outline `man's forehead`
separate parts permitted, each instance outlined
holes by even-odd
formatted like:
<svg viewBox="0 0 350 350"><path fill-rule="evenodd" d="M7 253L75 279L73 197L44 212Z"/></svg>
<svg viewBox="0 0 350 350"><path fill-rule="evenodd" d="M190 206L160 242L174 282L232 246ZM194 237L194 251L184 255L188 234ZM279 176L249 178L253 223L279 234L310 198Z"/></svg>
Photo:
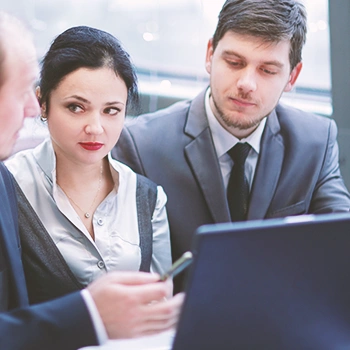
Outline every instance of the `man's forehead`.
<svg viewBox="0 0 350 350"><path fill-rule="evenodd" d="M18 52L21 48L28 51L28 55L35 54L35 48L33 42L31 33L27 29L18 19L10 16L6 14L0 12L0 42L2 49L6 52L13 50Z"/></svg>
<svg viewBox="0 0 350 350"><path fill-rule="evenodd" d="M2 41L2 45L4 54L4 60L8 67L10 65L18 67L19 68L23 65L27 66L34 70L34 74L37 75L38 71L36 50L33 42L31 36L24 32L19 28L14 27L12 28L7 28L6 38Z"/></svg>
<svg viewBox="0 0 350 350"><path fill-rule="evenodd" d="M17 44L11 51L9 51L5 58L5 61L2 66L3 76L3 81L2 85L7 87L7 89L15 94L19 94L19 96L30 89L33 88L38 78L38 74L39 70L35 54L26 55L26 50L24 46L21 47L21 50L17 50L18 46Z"/></svg>

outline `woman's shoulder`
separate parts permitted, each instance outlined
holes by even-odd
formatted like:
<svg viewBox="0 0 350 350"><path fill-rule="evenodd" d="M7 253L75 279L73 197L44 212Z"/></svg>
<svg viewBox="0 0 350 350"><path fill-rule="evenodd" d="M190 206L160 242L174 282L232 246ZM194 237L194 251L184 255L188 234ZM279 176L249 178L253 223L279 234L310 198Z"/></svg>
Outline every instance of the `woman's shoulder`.
<svg viewBox="0 0 350 350"><path fill-rule="evenodd" d="M14 154L8 159L5 161L5 165L14 176L17 180L21 177L30 178L30 175L37 166L36 153L42 153L46 147L46 141L45 141L34 148L30 148L25 150L22 150Z"/></svg>
<svg viewBox="0 0 350 350"><path fill-rule="evenodd" d="M12 173L18 169L23 168L24 164L27 164L29 159L31 158L33 153L33 149L27 149L18 152L14 154L8 159L4 162L6 166Z"/></svg>

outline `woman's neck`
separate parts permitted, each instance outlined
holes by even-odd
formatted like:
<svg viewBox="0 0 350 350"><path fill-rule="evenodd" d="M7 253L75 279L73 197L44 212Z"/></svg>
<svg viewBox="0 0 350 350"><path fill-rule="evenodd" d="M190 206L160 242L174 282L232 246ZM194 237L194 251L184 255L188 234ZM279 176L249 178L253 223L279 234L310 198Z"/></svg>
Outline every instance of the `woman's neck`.
<svg viewBox="0 0 350 350"><path fill-rule="evenodd" d="M56 181L59 185L65 189L71 189L75 192L80 192L80 190L85 190L91 187L95 183L99 181L102 173L102 178L105 178L110 169L104 165L109 161L102 159L100 162L92 164L79 164L71 162L66 160L62 160L58 158L56 161Z"/></svg>
<svg viewBox="0 0 350 350"><path fill-rule="evenodd" d="M114 186L114 182L110 171L108 159L104 158L99 163L88 165L81 165L66 161L56 160L56 181L69 200L71 204L81 219L93 239L95 238L92 220L94 212L100 204L112 190Z"/></svg>

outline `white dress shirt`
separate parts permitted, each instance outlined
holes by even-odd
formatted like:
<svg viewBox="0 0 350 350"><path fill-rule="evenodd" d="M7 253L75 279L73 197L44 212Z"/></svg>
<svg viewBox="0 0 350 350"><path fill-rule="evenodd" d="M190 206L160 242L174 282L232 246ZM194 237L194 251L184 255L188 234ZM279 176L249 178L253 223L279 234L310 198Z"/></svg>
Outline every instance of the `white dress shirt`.
<svg viewBox="0 0 350 350"><path fill-rule="evenodd" d="M244 143L246 142L252 147L245 162L245 174L251 190L258 158L260 150L260 142L265 126L267 117L263 118L258 127L254 131L254 132L247 137L240 140L223 128L214 115L211 109L209 101L211 91L208 87L205 98L205 107L212 136L221 171L225 188L227 188L230 175L233 165L233 161L227 152L239 142Z"/></svg>

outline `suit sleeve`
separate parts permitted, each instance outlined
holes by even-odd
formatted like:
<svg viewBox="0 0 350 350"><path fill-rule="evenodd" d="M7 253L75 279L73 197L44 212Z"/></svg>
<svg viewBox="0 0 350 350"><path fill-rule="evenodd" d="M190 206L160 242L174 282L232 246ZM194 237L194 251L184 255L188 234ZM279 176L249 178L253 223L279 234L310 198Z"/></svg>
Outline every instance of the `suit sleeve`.
<svg viewBox="0 0 350 350"><path fill-rule="evenodd" d="M117 160L127 165L134 171L142 175L145 175L141 159L137 150L135 142L132 135L127 127L124 127L117 143L114 147L111 152L112 157Z"/></svg>
<svg viewBox="0 0 350 350"><path fill-rule="evenodd" d="M350 199L348 190L347 190L342 178L339 167L339 150L337 140L337 128L334 120L331 120L329 127L328 140L325 154L322 168L321 169L316 187L313 194L310 207L310 212L318 214L322 213L339 212L348 212L350 207Z"/></svg>
<svg viewBox="0 0 350 350"><path fill-rule="evenodd" d="M29 350L35 349L66 350L71 350L90 345L97 345L97 341L93 325L83 299L79 292L77 292L52 301L43 303L18 309L5 313L0 313L0 340L1 348L9 350L18 350L22 349Z"/></svg>

